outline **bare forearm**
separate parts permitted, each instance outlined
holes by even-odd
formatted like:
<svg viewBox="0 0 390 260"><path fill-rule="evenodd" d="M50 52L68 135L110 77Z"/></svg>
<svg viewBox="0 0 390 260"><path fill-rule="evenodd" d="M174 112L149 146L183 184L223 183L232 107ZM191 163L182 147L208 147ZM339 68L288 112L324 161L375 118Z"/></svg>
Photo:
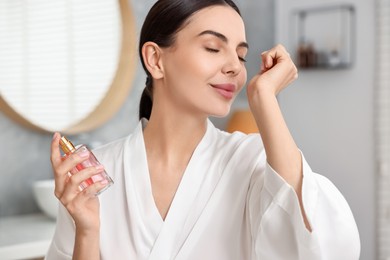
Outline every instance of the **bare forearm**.
<svg viewBox="0 0 390 260"><path fill-rule="evenodd" d="M302 213L307 229L311 230L303 207L302 190L303 179L302 160L301 155L289 130L284 119L277 100L276 95L298 77L297 70L288 53L282 45L278 45L273 48L261 54L262 61L260 73L255 75L249 84L247 89L248 99L251 109L257 123L267 156L267 160L270 165L281 177L293 187L297 194L301 208Z"/></svg>
<svg viewBox="0 0 390 260"><path fill-rule="evenodd" d="M252 111L256 120L264 145L267 156L267 160L271 167L277 172L299 193L302 180L302 161L300 153L282 115L278 102L275 96L271 94L256 92L251 103Z"/></svg>
<svg viewBox="0 0 390 260"><path fill-rule="evenodd" d="M100 258L100 247L99 249L100 240L99 231L90 231L86 232L78 230L76 229L76 234L74 250L73 255L73 260L99 260Z"/></svg>
<svg viewBox="0 0 390 260"><path fill-rule="evenodd" d="M301 208L303 218L307 229L311 232L311 228L304 210L302 198L302 184L303 180L302 165L302 158L297 146L286 124L276 98L275 96L265 94L257 93L258 95L254 98L252 108L253 113L259 129L259 132L262 138L266 153L268 162L273 169L293 187L297 194Z"/></svg>

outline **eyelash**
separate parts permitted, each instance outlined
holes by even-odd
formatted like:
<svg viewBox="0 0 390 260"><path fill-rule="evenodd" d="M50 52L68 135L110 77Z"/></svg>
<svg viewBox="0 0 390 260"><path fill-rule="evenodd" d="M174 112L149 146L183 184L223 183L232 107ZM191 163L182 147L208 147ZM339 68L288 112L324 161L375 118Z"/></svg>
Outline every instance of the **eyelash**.
<svg viewBox="0 0 390 260"><path fill-rule="evenodd" d="M217 53L220 51L218 49L208 48L206 48L207 51L213 53ZM244 58L240 57L238 57L240 61L245 62L243 63L247 62Z"/></svg>

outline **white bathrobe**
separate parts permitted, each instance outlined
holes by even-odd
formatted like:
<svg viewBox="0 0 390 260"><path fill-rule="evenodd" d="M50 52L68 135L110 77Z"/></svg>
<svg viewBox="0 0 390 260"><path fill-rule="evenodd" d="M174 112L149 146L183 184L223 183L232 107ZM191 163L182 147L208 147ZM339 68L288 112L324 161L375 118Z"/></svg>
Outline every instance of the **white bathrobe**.
<svg viewBox="0 0 390 260"><path fill-rule="evenodd" d="M360 252L360 244L358 230L350 209L345 199L335 186L326 177L313 173L303 157L303 202L305 211L313 231L310 233L305 226L296 192L267 164L263 145L258 134L246 135L238 132L231 134L218 130L208 121L207 131L195 150L187 167L174 198L165 221L161 217L153 199L143 136L143 128L148 121L142 120L132 135L99 148L94 152L114 181L114 185L99 195L101 220L100 241L101 260L139 259L162 260L174 259L181 260L244 260L248 259L269 260L292 260L296 259L315 260L358 260ZM60 206L55 235L46 257L49 260L71 259L74 245L75 231L74 222L64 207Z"/></svg>

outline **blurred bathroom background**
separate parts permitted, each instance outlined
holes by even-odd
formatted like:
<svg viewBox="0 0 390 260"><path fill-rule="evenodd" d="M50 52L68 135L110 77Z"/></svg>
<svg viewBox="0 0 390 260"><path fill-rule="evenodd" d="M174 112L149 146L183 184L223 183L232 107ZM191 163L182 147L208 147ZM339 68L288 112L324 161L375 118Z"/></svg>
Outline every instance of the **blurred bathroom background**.
<svg viewBox="0 0 390 260"><path fill-rule="evenodd" d="M384 217L389 217L386 199L381 199L388 193L378 192L379 185L383 191L387 185L380 186L380 172L386 171L386 163L380 163L379 144L384 140L377 136L376 123L381 102L378 92L378 64L379 52L378 35L380 24L377 19L379 12L387 12L387 24L389 24L390 4L381 6L385 1L357 0L353 1L297 0L236 0L246 24L247 41L250 47L247 57L248 78L254 75L258 72L260 62L259 57L261 52L270 48L277 43L283 43L300 66L299 79L295 82L278 97L287 122L297 143L314 171L331 179L347 199L355 217L361 237L361 260L388 259L390 250L390 239L387 246L379 239L389 227L388 220ZM34 198L32 184L36 181L52 178L50 155L51 131L37 131L18 123L3 110L0 114L0 253L1 260L2 241L7 241L1 219L11 220L15 218L37 214L40 210ZM135 127L138 121L138 109L139 99L145 83L145 76L137 57L130 91L120 109L108 120L97 128L68 136L75 144L84 143L94 147L128 135ZM136 39L147 12L155 0L127 0L135 19ZM239 95L232 108L232 112L248 108L245 90ZM10 5L25 5L26 1L0 0L0 8ZM225 129L230 116L223 119L211 119L218 128ZM0 83L2 70L9 61L0 55ZM6 23L5 18L0 16L0 34ZM49 0L40 0L43 7L52 5ZM385 35L383 40L389 44L389 35ZM4 88L0 86L0 94L4 95ZM59 3L72 1L58 0Z"/></svg>

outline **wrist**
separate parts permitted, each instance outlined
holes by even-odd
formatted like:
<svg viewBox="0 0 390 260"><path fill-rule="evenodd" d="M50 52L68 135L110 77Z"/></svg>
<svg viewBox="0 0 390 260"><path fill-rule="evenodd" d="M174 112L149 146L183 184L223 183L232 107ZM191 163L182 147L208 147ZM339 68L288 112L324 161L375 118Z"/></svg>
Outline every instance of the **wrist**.
<svg viewBox="0 0 390 260"><path fill-rule="evenodd" d="M261 82L255 79L254 79L248 84L247 91L248 99L256 98L269 97L276 96L276 93L274 89L269 85L264 82Z"/></svg>
<svg viewBox="0 0 390 260"><path fill-rule="evenodd" d="M273 83L272 83L268 80L263 80L265 79L259 80L263 77L262 75L258 75L253 78L249 83L247 89L247 93L249 98L252 96L269 96L267 95L275 96L277 95L277 91L275 88Z"/></svg>
<svg viewBox="0 0 390 260"><path fill-rule="evenodd" d="M86 229L78 228L76 227L75 241L73 254L73 258L74 260L93 259L100 259L100 237L99 230L93 229Z"/></svg>
<svg viewBox="0 0 390 260"><path fill-rule="evenodd" d="M276 95L272 90L266 89L267 88L261 89L260 88L255 90L250 93L248 91L248 101L251 107L256 110L259 109L263 108L271 103L275 103L275 100L277 103Z"/></svg>
<svg viewBox="0 0 390 260"><path fill-rule="evenodd" d="M76 233L80 235L81 236L94 236L99 235L100 231L100 226L98 225L86 227L83 227L76 225Z"/></svg>

